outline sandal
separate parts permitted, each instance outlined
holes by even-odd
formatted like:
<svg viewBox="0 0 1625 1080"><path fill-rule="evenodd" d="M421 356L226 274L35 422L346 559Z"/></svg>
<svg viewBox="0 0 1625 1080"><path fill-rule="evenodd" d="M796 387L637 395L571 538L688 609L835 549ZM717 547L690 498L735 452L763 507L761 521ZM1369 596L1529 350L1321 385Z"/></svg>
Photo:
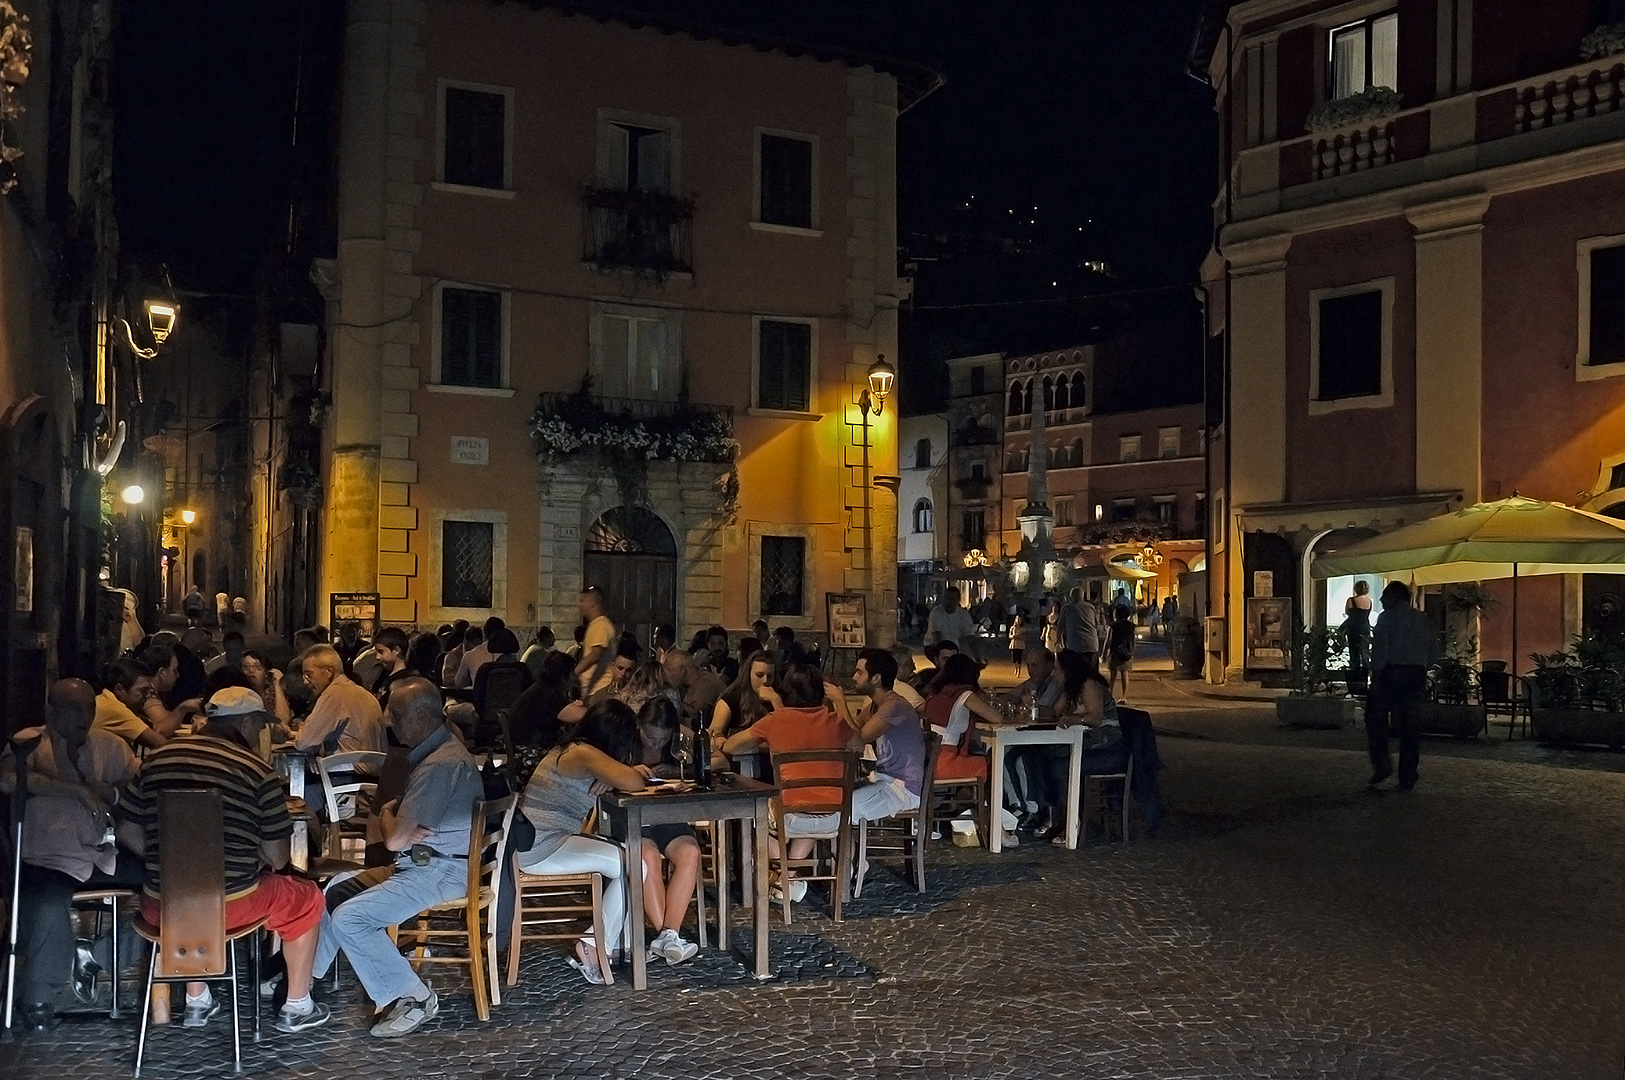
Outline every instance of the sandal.
<svg viewBox="0 0 1625 1080"><path fill-rule="evenodd" d="M605 985L606 981L599 965L595 948L584 942L577 942L575 956L568 958L567 963L581 974L589 984L597 986Z"/></svg>

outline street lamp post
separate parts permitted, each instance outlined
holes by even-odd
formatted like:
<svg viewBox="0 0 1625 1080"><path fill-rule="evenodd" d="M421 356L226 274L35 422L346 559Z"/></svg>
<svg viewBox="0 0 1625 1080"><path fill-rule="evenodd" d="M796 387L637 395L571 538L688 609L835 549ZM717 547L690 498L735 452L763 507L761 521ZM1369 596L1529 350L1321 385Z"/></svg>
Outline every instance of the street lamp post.
<svg viewBox="0 0 1625 1080"><path fill-rule="evenodd" d="M872 468L870 456L870 416L881 416L884 400L890 395L896 371L883 355L879 353L867 372L867 384L860 393L857 402L862 417L863 433L862 445L864 516L864 533L866 552L866 591L872 596L875 587L874 568L874 552L872 528Z"/></svg>

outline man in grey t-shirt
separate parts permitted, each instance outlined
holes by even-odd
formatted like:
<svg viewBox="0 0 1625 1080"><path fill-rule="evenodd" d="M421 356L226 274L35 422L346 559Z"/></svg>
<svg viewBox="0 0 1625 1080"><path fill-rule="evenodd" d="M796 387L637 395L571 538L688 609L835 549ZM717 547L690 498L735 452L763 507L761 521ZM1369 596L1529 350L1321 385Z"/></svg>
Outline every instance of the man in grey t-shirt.
<svg viewBox="0 0 1625 1080"><path fill-rule="evenodd" d="M924 643L929 644L944 640L951 640L957 644L960 651L965 652L980 663L982 659L977 623L969 613L960 607L958 592L949 588L944 594L941 603L930 611Z"/></svg>
<svg viewBox="0 0 1625 1080"><path fill-rule="evenodd" d="M411 767L403 797L382 807L376 819L385 846L397 855L393 866L371 869L330 890L315 961L317 976L321 976L342 948L369 996L379 1008L395 1004L372 1028L373 1036L394 1037L412 1032L438 1013L436 993L419 977L388 935L388 930L432 906L463 896L467 888L467 860L475 803L483 797L483 784L471 755L445 724L439 691L428 680L415 677L395 682L388 704L390 727L408 748Z"/></svg>
<svg viewBox="0 0 1625 1080"><path fill-rule="evenodd" d="M1089 667L1098 668L1098 655L1101 632L1099 611L1095 605L1085 600L1082 587L1076 587L1071 590L1068 602L1061 608L1059 617L1063 648L1083 654Z"/></svg>

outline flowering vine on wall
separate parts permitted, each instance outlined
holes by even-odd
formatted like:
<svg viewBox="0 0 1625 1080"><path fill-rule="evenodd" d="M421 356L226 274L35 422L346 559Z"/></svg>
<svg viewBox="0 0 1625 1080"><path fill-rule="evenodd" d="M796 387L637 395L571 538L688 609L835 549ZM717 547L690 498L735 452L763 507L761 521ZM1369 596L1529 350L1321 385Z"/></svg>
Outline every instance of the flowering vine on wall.
<svg viewBox="0 0 1625 1080"><path fill-rule="evenodd" d="M9 193L17 184L15 163L24 152L12 142L12 126L23 112L18 92L30 75L32 39L28 18L17 11L11 0L0 0L0 194Z"/></svg>

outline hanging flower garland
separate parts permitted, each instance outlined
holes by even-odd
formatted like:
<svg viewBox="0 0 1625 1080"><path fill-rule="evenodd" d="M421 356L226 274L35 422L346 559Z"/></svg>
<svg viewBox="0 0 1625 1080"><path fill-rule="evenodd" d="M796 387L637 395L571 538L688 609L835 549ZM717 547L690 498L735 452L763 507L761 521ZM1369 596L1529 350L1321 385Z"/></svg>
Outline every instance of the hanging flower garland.
<svg viewBox="0 0 1625 1080"><path fill-rule="evenodd" d="M28 27L29 19L17 11L11 0L0 0L0 194L8 193L17 185L16 162L24 152L11 141L11 126L23 113L18 91L29 77L32 56L32 35Z"/></svg>

